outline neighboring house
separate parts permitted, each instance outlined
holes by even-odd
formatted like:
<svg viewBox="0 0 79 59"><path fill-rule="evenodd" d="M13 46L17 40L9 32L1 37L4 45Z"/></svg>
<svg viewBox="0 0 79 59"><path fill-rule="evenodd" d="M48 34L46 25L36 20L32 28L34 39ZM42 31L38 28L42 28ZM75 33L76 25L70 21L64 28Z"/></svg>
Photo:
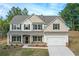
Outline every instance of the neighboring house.
<svg viewBox="0 0 79 59"><path fill-rule="evenodd" d="M59 16L50 16L36 15L26 16L16 15L18 16L14 16L10 24L10 30L7 35L7 44L17 44L15 43L20 44L32 44L34 42L43 42L48 44L49 45L66 45L67 42L68 44L68 32L69 28L65 25L65 23L61 17Z"/></svg>

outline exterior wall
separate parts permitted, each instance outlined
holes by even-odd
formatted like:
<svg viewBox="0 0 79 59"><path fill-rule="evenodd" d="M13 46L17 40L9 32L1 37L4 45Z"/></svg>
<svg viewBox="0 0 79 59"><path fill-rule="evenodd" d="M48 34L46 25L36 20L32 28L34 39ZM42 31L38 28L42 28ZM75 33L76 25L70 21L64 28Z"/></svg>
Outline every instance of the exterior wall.
<svg viewBox="0 0 79 59"><path fill-rule="evenodd" d="M30 19L27 20L27 18L23 23L22 21L22 26L21 27L22 31L31 31L32 29L32 23ZM24 30L24 24L30 24L30 30Z"/></svg>
<svg viewBox="0 0 79 59"><path fill-rule="evenodd" d="M68 33L66 33L64 32L68 32L68 28L66 26L60 19L56 19L55 21L50 23L46 29L45 28L44 32L48 32L49 33L44 33L44 35L42 39L44 39L41 41L46 42L47 42L47 37L55 37L56 36L65 37L67 43L68 41ZM43 23L42 27L43 27L44 30L44 26L45 26L43 21L38 17L36 16L32 16L31 18L27 20L26 18L26 20L22 22L21 27L21 31L32 31L33 29L32 22L35 23ZM60 25L60 30L53 30L53 23L59 23ZM7 44L8 44L12 43L12 39L11 36L13 36L9 34L8 36L7 34ZM24 24L30 24L30 30L24 30ZM14 31L12 29L12 25L10 23L10 31ZM31 35L30 38L30 44L33 40L32 36ZM23 38L21 34L21 43L24 44L23 42ZM19 30L14 30L17 31ZM62 33L63 31L64 33ZM59 32L58 33L58 31L59 31ZM51 32L51 33L50 34L50 32Z"/></svg>
<svg viewBox="0 0 79 59"><path fill-rule="evenodd" d="M7 45L15 44L17 44L12 42L12 38L13 34L8 34L7 37ZM21 34L21 43L19 44L23 44L23 36ZM17 35L16 33L15 35Z"/></svg>
<svg viewBox="0 0 79 59"><path fill-rule="evenodd" d="M34 22L35 23L36 22L38 24L42 24L42 28L44 29L44 23L41 19L36 16L33 16L29 19L24 19L26 20L22 22L21 25L21 30L12 30L12 24L10 24L10 31L32 31L33 30L33 26L32 23ZM24 24L30 24L30 30L24 30ZM35 31L39 31L41 30L37 30Z"/></svg>
<svg viewBox="0 0 79 59"><path fill-rule="evenodd" d="M9 34L11 35L7 35L7 45L9 45L13 44L13 45L17 44L17 42L15 43L12 42L12 36L15 34ZM28 44L31 44L33 41L33 37L32 36L34 35L30 35L28 38ZM24 40L23 35L21 35L21 43L18 44L25 44L25 41L24 43L25 39ZM44 35L42 38L42 42L45 42L44 37L43 39ZM17 35L16 33L15 35ZM38 36L37 34L36 36ZM19 33L19 35L20 35L20 34Z"/></svg>
<svg viewBox="0 0 79 59"><path fill-rule="evenodd" d="M53 32L51 31L56 32L60 31L67 32L68 32L68 28L67 27L60 19L56 19L55 21L50 23L46 29L43 31L48 32ZM53 23L59 23L60 25L60 30L53 30Z"/></svg>
<svg viewBox="0 0 79 59"><path fill-rule="evenodd" d="M16 28L16 30L12 30L12 24L10 24L10 31L21 31L22 29L21 30L17 30ZM15 24L13 25L17 25L17 24ZM18 26L19 25L21 24L18 24ZM21 25L21 27L22 27L22 26Z"/></svg>
<svg viewBox="0 0 79 59"><path fill-rule="evenodd" d="M60 33L54 32L50 33L45 33L42 38L42 42L47 42L47 38L50 37L64 37L66 42L68 43L68 33L66 33L58 32ZM12 42L12 37L11 39L12 35L8 35L7 38L7 44L11 44ZM31 43L32 42L33 42L32 34L31 36L30 34L29 43L30 45ZM24 44L24 41L23 43L24 39L22 34L21 37L21 44Z"/></svg>
<svg viewBox="0 0 79 59"><path fill-rule="evenodd" d="M33 16L29 19L34 23L44 23L44 21L42 21L39 17L35 16Z"/></svg>
<svg viewBox="0 0 79 59"><path fill-rule="evenodd" d="M47 39L45 33L43 37L43 42L46 42Z"/></svg>

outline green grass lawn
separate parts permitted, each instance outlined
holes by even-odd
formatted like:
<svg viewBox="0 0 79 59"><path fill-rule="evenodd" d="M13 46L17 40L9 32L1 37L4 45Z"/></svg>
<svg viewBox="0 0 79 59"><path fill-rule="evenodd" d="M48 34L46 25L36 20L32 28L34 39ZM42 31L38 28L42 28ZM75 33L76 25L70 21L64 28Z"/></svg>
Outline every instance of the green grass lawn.
<svg viewBox="0 0 79 59"><path fill-rule="evenodd" d="M79 37L70 37L70 42L69 47L76 56L79 56Z"/></svg>
<svg viewBox="0 0 79 59"><path fill-rule="evenodd" d="M48 50L46 49L38 49L26 48L16 48L12 49L0 49L0 56L48 56Z"/></svg>

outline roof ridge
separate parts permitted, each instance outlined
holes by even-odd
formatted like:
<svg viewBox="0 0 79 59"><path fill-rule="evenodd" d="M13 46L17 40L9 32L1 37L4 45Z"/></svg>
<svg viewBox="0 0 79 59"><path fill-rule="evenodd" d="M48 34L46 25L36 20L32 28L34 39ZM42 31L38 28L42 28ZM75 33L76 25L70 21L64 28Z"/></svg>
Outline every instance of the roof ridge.
<svg viewBox="0 0 79 59"><path fill-rule="evenodd" d="M17 15L12 18L11 23L14 24L18 24L22 22L26 19L28 19L32 17L33 16L34 16L34 14L32 15L27 15L29 16L25 15ZM55 17L61 17L59 16L54 16L50 15L52 16L47 15L49 16L45 15L35 15L37 16L47 24L51 22Z"/></svg>

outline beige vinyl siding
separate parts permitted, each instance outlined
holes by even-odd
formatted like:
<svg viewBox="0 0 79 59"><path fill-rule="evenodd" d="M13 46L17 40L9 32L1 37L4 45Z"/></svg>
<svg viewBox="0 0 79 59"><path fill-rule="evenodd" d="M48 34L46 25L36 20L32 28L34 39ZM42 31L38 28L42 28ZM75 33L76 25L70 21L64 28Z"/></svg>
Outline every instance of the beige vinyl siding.
<svg viewBox="0 0 79 59"><path fill-rule="evenodd" d="M54 31L58 32L56 31L61 31L65 32L66 31L67 33L68 29L67 27L64 23L64 21L63 23L60 19L56 19L55 21L50 23L46 29L43 31L48 32ZM60 30L53 30L53 24L60 24Z"/></svg>
<svg viewBox="0 0 79 59"><path fill-rule="evenodd" d="M32 29L32 23L30 19L24 19L26 20L22 22L22 31L31 31ZM24 23L26 25L30 25L30 29L26 30L24 30Z"/></svg>
<svg viewBox="0 0 79 59"><path fill-rule="evenodd" d="M40 19L40 18L36 16L33 16L29 19L33 22L31 23L44 23L44 21Z"/></svg>

